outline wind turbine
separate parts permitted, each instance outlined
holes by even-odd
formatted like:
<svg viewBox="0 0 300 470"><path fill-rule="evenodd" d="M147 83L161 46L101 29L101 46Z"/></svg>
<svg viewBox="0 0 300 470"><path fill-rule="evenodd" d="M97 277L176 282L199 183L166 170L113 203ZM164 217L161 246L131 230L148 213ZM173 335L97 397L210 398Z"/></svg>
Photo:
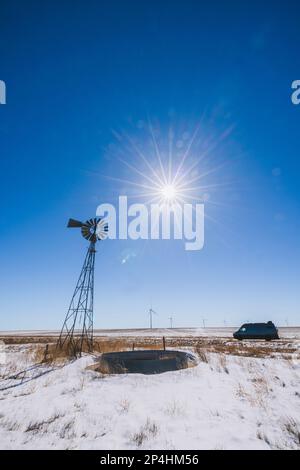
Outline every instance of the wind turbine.
<svg viewBox="0 0 300 470"><path fill-rule="evenodd" d="M154 328L153 327L153 314L157 315L157 313L152 309L152 305L151 308L149 310L149 315L150 325L150 329Z"/></svg>
<svg viewBox="0 0 300 470"><path fill-rule="evenodd" d="M205 329L206 328L206 324L204 323L208 320L206 318L202 318L203 328Z"/></svg>
<svg viewBox="0 0 300 470"><path fill-rule="evenodd" d="M172 330L173 326L173 317L171 316L169 317L170 323L170 327Z"/></svg>

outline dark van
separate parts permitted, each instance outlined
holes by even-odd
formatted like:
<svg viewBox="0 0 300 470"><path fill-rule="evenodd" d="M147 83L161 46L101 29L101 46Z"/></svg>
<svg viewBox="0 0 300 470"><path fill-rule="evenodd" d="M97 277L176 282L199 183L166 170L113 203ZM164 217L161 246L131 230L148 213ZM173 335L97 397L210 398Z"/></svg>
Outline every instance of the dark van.
<svg viewBox="0 0 300 470"><path fill-rule="evenodd" d="M232 334L234 338L239 340L248 339L263 339L267 341L273 340L278 338L279 340L278 331L273 322L270 321L266 323L251 323L243 324L238 331Z"/></svg>

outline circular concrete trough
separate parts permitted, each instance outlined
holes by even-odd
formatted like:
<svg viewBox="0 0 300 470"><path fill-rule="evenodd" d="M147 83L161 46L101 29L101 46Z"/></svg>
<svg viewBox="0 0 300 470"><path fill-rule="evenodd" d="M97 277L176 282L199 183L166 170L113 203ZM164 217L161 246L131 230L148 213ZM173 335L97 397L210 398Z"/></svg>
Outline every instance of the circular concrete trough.
<svg viewBox="0 0 300 470"><path fill-rule="evenodd" d="M150 374L155 374L183 369L195 366L197 363L196 358L190 353L181 351L165 350L138 350L136 351L115 352L107 353L103 353L98 361L93 367L94 370L102 373L111 374L135 373Z"/></svg>

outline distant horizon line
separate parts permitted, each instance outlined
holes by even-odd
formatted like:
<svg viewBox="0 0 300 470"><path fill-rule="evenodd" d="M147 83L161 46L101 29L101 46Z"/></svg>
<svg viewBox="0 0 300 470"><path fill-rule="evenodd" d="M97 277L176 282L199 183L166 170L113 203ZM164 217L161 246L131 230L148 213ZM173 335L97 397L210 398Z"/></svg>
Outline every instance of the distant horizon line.
<svg viewBox="0 0 300 470"><path fill-rule="evenodd" d="M94 328L94 333L98 332L121 331L143 331L176 330L184 330L182 329L191 330L196 330L223 329L227 329L240 328L241 324L237 325L225 326L224 325L214 326L205 326L207 327L199 326L188 326L166 327L153 327L152 329L148 327L138 327L116 328ZM12 334L13 333L19 334L32 333L51 333L60 334L61 329L10 329L6 330L0 330L0 337L6 333ZM286 329L300 328L300 325L275 325L277 328ZM264 322L244 322L247 323L266 323ZM81 329L76 331L81 332Z"/></svg>

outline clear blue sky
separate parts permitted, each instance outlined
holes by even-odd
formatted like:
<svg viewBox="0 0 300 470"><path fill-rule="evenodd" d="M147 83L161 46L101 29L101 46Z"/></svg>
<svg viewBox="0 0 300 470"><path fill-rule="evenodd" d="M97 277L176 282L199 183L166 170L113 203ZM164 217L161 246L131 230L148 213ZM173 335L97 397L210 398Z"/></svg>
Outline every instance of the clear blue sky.
<svg viewBox="0 0 300 470"><path fill-rule="evenodd" d="M300 248L299 244L300 186L299 136L300 106L291 105L291 82L300 78L299 28L300 8L298 1L273 2L201 1L81 1L0 1L0 77L7 85L7 104L0 106L1 250L0 281L0 330L60 328L83 260L86 244L77 232L66 229L68 217L84 219L94 215L98 203L111 201L120 193L130 192L130 187L101 175L128 179L128 169L113 154L121 145L114 132L125 132L147 149L145 133L141 126L148 118L159 123L162 138L171 122L178 133L191 132L206 111L199 134L218 136L233 124L232 131L205 162L206 168L224 160L230 163L212 175L209 182L232 181L229 190L220 186L214 195L218 205L207 203L206 212L215 222L207 219L204 250L187 254L179 242L106 241L99 244L96 262L95 327L142 327L148 324L147 311L151 301L159 316L154 318L155 326L167 326L170 314L174 314L176 326L199 326L205 316L208 325L238 324L246 320L261 321L272 319L278 324L299 324ZM126 157L132 164L135 157L128 152ZM155 158L149 150L149 160Z"/></svg>

